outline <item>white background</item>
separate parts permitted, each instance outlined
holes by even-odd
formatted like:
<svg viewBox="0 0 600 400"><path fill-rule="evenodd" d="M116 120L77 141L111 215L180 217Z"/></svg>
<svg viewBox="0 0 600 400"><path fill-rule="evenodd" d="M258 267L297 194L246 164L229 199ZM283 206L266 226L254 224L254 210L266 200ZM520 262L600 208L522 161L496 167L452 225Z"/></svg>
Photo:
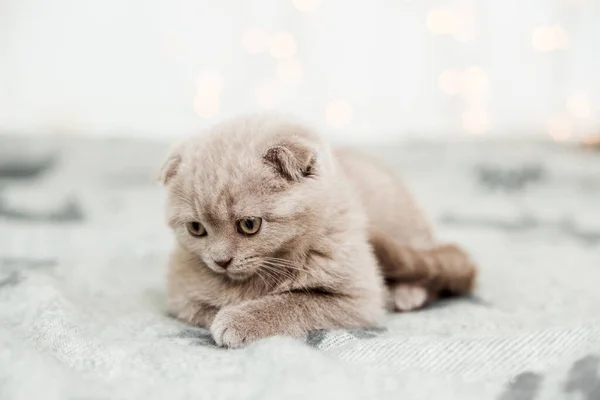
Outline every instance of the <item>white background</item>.
<svg viewBox="0 0 600 400"><path fill-rule="evenodd" d="M406 135L461 137L468 135L548 135L558 140L575 139L600 127L600 0L255 0L1 0L0 5L0 132L35 134L68 133L86 135L172 137L197 131L227 116L259 109L273 109L293 113L338 137L353 140L393 140Z"/></svg>

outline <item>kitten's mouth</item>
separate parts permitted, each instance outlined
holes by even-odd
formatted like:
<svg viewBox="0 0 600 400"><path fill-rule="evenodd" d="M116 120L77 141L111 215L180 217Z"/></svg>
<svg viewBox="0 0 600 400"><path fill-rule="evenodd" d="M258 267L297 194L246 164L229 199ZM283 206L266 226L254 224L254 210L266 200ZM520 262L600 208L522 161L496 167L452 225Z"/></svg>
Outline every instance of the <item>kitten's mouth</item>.
<svg viewBox="0 0 600 400"><path fill-rule="evenodd" d="M224 276L233 281L241 281L245 280L250 277L251 271L247 269L234 269L230 268L226 269L210 265L207 266L215 273L219 275Z"/></svg>
<svg viewBox="0 0 600 400"><path fill-rule="evenodd" d="M242 281L247 279L250 275L248 271L232 271L228 270L224 274L230 279L236 281Z"/></svg>

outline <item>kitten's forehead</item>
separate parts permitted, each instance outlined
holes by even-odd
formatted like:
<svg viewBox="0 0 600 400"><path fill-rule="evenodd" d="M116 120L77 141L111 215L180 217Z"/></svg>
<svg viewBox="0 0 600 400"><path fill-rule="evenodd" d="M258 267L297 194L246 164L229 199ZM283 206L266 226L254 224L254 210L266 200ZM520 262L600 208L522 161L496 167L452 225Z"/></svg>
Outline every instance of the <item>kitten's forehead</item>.
<svg viewBox="0 0 600 400"><path fill-rule="evenodd" d="M235 177L229 180L224 180L218 185L211 187L199 187L201 202L200 206L207 217L220 220L230 220L247 216L258 216L265 212L271 201L269 194L259 183L260 180L253 176L249 175L245 177Z"/></svg>
<svg viewBox="0 0 600 400"><path fill-rule="evenodd" d="M252 162L224 157L220 159L209 157L198 159L195 164L189 166L189 173L185 174L186 196L193 200L192 205L197 216L216 222L228 221L246 216L257 216L264 215L273 202L273 195L278 192L277 182L266 166L262 165L258 162Z"/></svg>
<svg viewBox="0 0 600 400"><path fill-rule="evenodd" d="M181 165L179 173L180 185L176 191L185 208L189 208L200 217L222 221L245 216L263 216L268 213L288 216L298 209L300 204L287 182L276 175L271 166L267 165L263 158L270 147L292 138L299 138L323 144L314 133L300 126L279 119L254 117L231 121L217 126L210 132L187 142L183 149Z"/></svg>

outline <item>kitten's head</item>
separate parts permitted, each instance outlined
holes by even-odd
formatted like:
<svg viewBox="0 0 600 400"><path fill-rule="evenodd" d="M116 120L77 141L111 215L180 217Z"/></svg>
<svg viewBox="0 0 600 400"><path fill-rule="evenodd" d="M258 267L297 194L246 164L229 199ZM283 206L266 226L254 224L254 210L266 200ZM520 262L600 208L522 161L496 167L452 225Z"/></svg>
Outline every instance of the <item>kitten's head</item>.
<svg viewBox="0 0 600 400"><path fill-rule="evenodd" d="M236 119L217 126L205 135L186 140L176 145L167 159L161 171L161 181L168 189L167 220L174 231L179 244L209 268L236 280L248 278L261 267L277 268L294 257L294 253L306 250L305 244L316 236L322 223L323 202L331 188L333 169L330 152L325 143L307 128L276 117L255 116Z"/></svg>

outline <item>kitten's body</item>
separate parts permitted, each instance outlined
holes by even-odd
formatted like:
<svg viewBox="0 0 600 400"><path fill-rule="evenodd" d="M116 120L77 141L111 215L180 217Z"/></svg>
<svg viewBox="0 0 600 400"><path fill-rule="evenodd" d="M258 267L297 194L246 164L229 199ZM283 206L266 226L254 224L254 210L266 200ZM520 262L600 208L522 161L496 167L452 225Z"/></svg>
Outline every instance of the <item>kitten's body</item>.
<svg viewBox="0 0 600 400"><path fill-rule="evenodd" d="M473 285L474 268L464 253L452 246L437 248L425 219L394 174L367 156L349 149L330 150L320 137L305 127L274 117L253 116L235 120L217 126L210 135L187 140L176 147L163 168L162 180L169 187L168 220L177 237L177 244L170 261L168 283L171 310L180 318L195 325L209 327L218 344L235 347L250 341L277 334L299 336L312 329L373 326L380 323L386 309L406 310L420 307L443 290L458 294L468 292ZM256 236L241 236L234 228L234 221L249 216L263 218L263 226ZM191 237L184 226L190 221L200 221L209 233L204 237ZM234 257L227 270L217 266L212 259Z"/></svg>

